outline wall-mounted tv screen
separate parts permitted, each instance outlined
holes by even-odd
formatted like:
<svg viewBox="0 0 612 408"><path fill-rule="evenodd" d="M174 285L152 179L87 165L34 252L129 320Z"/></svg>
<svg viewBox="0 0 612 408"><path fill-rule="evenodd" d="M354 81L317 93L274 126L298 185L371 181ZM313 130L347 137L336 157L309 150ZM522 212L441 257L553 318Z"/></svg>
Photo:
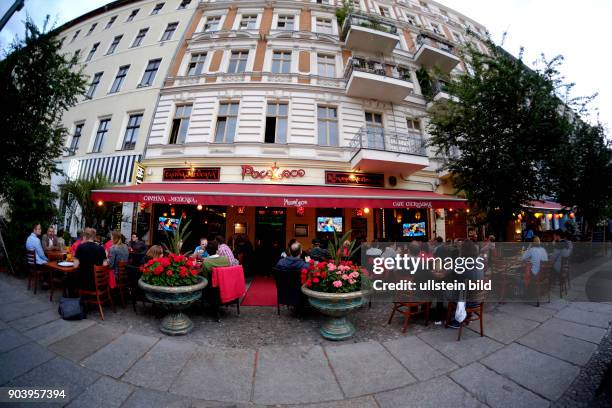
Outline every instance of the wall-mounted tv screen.
<svg viewBox="0 0 612 408"><path fill-rule="evenodd" d="M342 217L317 217L317 232L342 232L342 221L343 221Z"/></svg>
<svg viewBox="0 0 612 408"><path fill-rule="evenodd" d="M416 222L412 223L404 223L402 227L403 233L402 235L406 237L421 237L426 235L426 229L425 222Z"/></svg>
<svg viewBox="0 0 612 408"><path fill-rule="evenodd" d="M180 219L177 218L159 217L158 226L158 230L173 231L177 231L178 227L179 227Z"/></svg>

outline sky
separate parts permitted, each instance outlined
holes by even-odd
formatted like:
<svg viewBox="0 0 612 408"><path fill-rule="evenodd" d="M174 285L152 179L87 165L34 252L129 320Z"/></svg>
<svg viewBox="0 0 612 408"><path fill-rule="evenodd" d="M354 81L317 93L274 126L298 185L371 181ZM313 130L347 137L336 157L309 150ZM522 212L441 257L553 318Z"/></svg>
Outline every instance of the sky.
<svg viewBox="0 0 612 408"><path fill-rule="evenodd" d="M447 0L437 1L463 14L486 26L495 42L501 44L503 33L507 33L503 45L506 50L517 56L521 47L525 48L524 62L531 64L543 53L549 59L560 54L566 59L560 69L567 82L576 83L571 96L586 96L599 93L592 105L594 114L589 117L591 122L599 119L608 129L612 129L612 82L609 78L609 68L612 64L612 49L609 42L610 35L609 26L612 16L612 0ZM0 49L5 49L16 35L23 35L23 22L27 12L40 26L48 13L57 25L61 24L111 1L109 0L27 0L23 10L15 14L0 34ZM0 13L4 13L14 0L0 0Z"/></svg>

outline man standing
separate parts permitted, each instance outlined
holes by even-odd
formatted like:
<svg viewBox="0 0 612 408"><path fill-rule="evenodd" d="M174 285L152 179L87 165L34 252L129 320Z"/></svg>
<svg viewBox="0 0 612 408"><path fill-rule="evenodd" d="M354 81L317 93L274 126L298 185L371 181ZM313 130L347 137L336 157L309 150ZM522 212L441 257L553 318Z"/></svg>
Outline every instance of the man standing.
<svg viewBox="0 0 612 408"><path fill-rule="evenodd" d="M38 265L47 264L48 260L45 254L39 238L38 237L41 233L41 225L36 223L33 227L32 232L28 237L26 241L26 249L29 251L35 251L36 264Z"/></svg>
<svg viewBox="0 0 612 408"><path fill-rule="evenodd" d="M104 248L94 242L96 235L96 230L92 228L86 228L83 234L83 241L78 247L74 256L74 266L78 267L78 288L86 290L95 290L94 275L94 265L100 266L101 265L106 264L106 254Z"/></svg>
<svg viewBox="0 0 612 408"><path fill-rule="evenodd" d="M49 226L46 234L42 236L42 244L43 248L45 251L52 250L59 250L61 249L59 245L58 238L55 234L54 228L51 226Z"/></svg>

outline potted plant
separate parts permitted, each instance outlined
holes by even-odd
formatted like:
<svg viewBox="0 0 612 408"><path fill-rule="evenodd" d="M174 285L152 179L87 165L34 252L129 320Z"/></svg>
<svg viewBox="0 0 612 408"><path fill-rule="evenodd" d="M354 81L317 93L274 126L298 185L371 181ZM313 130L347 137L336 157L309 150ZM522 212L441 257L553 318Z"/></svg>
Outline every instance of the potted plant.
<svg viewBox="0 0 612 408"><path fill-rule="evenodd" d="M348 241L351 232L349 231L340 239L334 233L334 241L330 242L328 250L332 257L329 261L316 263L311 260L309 267L301 271L302 291L308 298L309 303L323 314L329 317L320 327L320 332L323 337L330 340L343 340L354 336L355 329L353 325L347 318L348 313L362 306L365 298L368 293L369 282L364 269L353 263L350 259L359 248L355 246L355 241Z"/></svg>
<svg viewBox="0 0 612 408"><path fill-rule="evenodd" d="M189 224L188 222L183 229L179 228L170 241L169 248L171 252L165 256L153 259L142 266L142 276L139 281L139 285L143 290L147 299L168 311L168 315L163 318L160 324L160 330L167 335L183 335L189 333L193 328L193 323L182 311L201 298L203 288L208 284L207 280L203 277L194 261L183 254L179 254L182 244L188 235L183 232Z"/></svg>

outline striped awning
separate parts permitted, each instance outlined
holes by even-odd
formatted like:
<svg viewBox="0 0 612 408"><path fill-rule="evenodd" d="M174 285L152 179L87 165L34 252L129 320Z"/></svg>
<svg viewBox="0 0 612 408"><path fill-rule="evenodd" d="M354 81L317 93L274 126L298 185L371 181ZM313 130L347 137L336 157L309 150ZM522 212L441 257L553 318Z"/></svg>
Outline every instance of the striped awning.
<svg viewBox="0 0 612 408"><path fill-rule="evenodd" d="M75 159L70 162L68 173L70 179L88 179L100 173L107 177L110 182L114 184L127 184L131 182L135 163L141 160L141 155L136 154L132 155L108 156L83 159Z"/></svg>

